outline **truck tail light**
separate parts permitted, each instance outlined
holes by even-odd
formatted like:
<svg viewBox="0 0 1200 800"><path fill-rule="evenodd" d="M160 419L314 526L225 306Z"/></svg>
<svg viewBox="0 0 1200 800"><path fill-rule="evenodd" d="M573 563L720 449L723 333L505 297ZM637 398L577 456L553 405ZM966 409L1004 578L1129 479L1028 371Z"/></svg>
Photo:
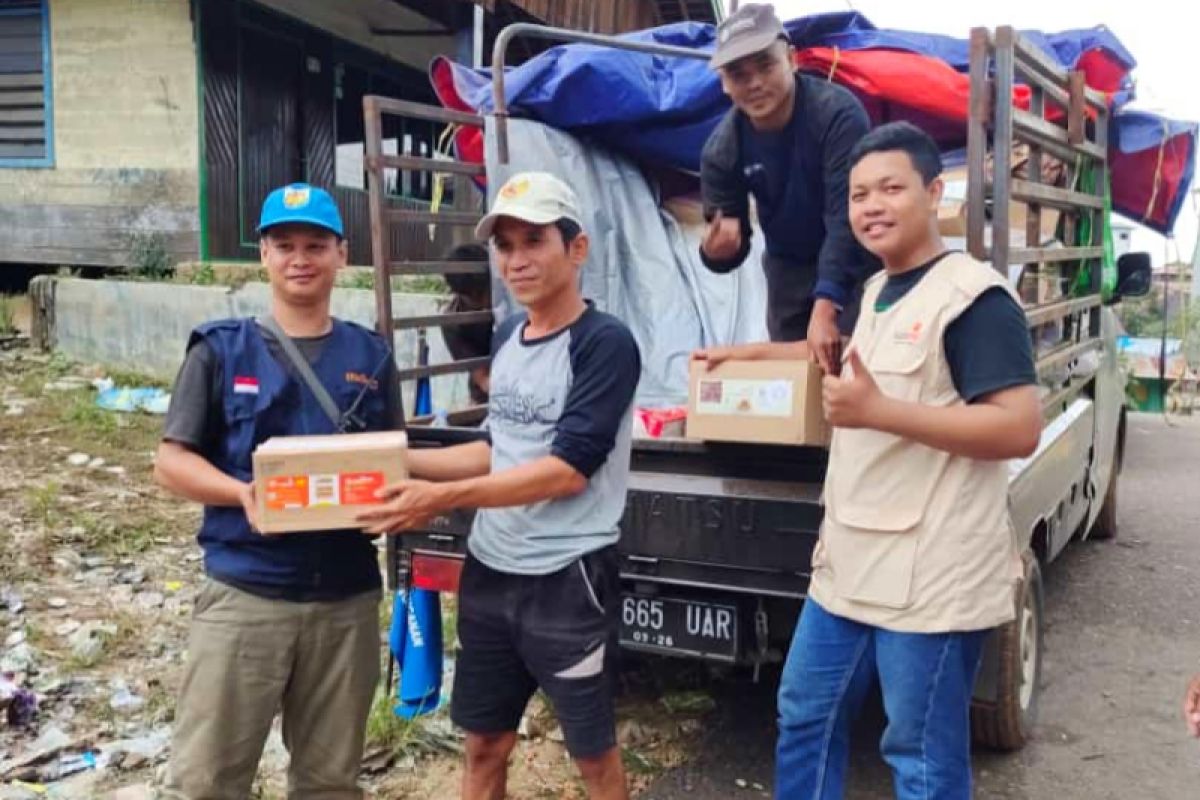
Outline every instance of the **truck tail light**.
<svg viewBox="0 0 1200 800"><path fill-rule="evenodd" d="M457 593L464 562L464 558L457 556L414 553L411 559L411 578L413 588L423 589L440 592Z"/></svg>

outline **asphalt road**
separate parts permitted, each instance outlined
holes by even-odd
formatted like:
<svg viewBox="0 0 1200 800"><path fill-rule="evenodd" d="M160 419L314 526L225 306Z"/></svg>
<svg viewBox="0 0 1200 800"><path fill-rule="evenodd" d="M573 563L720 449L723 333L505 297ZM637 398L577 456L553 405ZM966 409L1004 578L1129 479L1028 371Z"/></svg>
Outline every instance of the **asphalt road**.
<svg viewBox="0 0 1200 800"><path fill-rule="evenodd" d="M975 754L976 797L988 800L1189 800L1200 797L1200 744L1186 737L1179 709L1186 679L1200 668L1200 422L1182 421L1173 426L1156 416L1131 416L1128 449L1119 491L1120 536L1116 541L1072 543L1044 572L1047 617L1040 716L1033 740L1021 753L1005 755L981 752ZM696 756L663 776L641 796L645 800L721 800L770 796L776 679L775 675L757 685L737 677L716 686L717 705ZM848 800L891 797L891 776L876 752L884 717L876 704L857 725Z"/></svg>

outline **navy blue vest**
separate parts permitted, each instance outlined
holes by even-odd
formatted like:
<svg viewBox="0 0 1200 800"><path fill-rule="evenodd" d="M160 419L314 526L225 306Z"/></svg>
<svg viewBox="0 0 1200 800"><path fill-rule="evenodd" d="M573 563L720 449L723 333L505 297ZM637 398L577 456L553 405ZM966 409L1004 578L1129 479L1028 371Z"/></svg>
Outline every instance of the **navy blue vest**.
<svg viewBox="0 0 1200 800"><path fill-rule="evenodd" d="M237 319L209 323L194 330L188 347L202 339L211 347L222 370L224 435L211 452L203 454L221 471L244 482L252 479L252 453L259 444L274 436L331 434L337 430L307 386L294 377L272 356L254 319ZM283 590L347 596L380 586L376 546L359 530L262 535L252 531L241 507L206 506L198 538L205 555L205 570L214 578ZM387 371L381 367L391 356L381 336L357 325L334 319L332 332L312 370L344 413L363 393L354 416L362 423L346 432L388 430L393 424L388 417L381 378ZM372 376L378 381L364 392L364 379Z"/></svg>

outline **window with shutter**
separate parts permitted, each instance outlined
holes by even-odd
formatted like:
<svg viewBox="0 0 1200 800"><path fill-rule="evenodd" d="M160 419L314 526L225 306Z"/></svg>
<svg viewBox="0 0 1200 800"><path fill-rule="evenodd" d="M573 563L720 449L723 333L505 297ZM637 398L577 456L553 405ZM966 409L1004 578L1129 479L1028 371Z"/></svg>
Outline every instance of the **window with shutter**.
<svg viewBox="0 0 1200 800"><path fill-rule="evenodd" d="M48 166L52 164L52 116L48 0L0 0L0 167Z"/></svg>

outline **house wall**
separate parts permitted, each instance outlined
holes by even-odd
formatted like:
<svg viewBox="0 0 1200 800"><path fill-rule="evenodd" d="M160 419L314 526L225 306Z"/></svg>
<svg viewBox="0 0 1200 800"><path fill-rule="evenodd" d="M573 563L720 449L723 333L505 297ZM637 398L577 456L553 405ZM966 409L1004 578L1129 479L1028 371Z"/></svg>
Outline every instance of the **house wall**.
<svg viewBox="0 0 1200 800"><path fill-rule="evenodd" d="M163 249L173 258L194 258L198 251L198 127L196 62L189 0L51 0L49 7L54 144L54 165L41 168L0 168L0 262L112 266L127 265L137 256Z"/></svg>

